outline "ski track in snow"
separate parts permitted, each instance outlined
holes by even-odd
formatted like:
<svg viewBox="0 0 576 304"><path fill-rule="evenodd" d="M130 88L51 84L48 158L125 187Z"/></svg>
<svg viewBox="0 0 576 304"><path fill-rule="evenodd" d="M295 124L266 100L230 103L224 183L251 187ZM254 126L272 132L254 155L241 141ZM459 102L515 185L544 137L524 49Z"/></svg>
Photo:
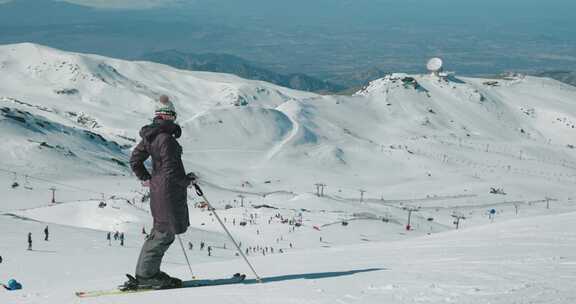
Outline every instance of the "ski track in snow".
<svg viewBox="0 0 576 304"><path fill-rule="evenodd" d="M289 118L291 125L290 133L286 136L278 143L268 152L266 157L266 161L271 161L280 151L297 137L300 132L300 126L298 122L286 111L280 110L282 109L277 109Z"/></svg>

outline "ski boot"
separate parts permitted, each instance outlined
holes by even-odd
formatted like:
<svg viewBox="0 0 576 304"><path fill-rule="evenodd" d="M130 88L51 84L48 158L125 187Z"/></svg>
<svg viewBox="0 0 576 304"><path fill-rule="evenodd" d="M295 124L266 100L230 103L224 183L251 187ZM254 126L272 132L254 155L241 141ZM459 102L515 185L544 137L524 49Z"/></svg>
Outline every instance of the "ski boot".
<svg viewBox="0 0 576 304"><path fill-rule="evenodd" d="M119 289L123 291L134 290L164 289L179 288L183 286L182 280L175 278L171 277L164 272L160 272L154 276L149 278L145 278L138 276L135 277L129 274L126 275L128 279L123 285L119 286Z"/></svg>
<svg viewBox="0 0 576 304"><path fill-rule="evenodd" d="M133 276L129 274L125 274L128 279L128 281L124 282L122 285L118 286L118 289L122 291L130 291L137 290L138 288L138 280Z"/></svg>
<svg viewBox="0 0 576 304"><path fill-rule="evenodd" d="M178 288L184 287L183 286L183 281L180 279L173 277L172 277L165 273L161 271L153 278L156 280L160 282L162 282L161 287L161 289Z"/></svg>

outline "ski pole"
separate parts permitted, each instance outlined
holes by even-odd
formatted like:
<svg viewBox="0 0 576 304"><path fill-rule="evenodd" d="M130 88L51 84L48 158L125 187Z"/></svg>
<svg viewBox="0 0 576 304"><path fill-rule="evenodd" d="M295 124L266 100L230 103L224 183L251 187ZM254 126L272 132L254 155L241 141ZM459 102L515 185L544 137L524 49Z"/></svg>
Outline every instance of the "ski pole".
<svg viewBox="0 0 576 304"><path fill-rule="evenodd" d="M235 246L238 252L243 258L255 276L258 283L262 283L262 279L260 277L256 272L254 268L249 261L231 234L218 215L215 211L215 209L209 202L201 189L198 184L194 183L194 185L197 195L201 196L204 200L208 206L209 209L214 215L228 236Z"/></svg>
<svg viewBox="0 0 576 304"><path fill-rule="evenodd" d="M193 280L196 278L194 274L193 273L192 268L185 250L184 246L180 237L180 235L177 235L177 237L179 241L181 247L185 258L190 272L191 276Z"/></svg>

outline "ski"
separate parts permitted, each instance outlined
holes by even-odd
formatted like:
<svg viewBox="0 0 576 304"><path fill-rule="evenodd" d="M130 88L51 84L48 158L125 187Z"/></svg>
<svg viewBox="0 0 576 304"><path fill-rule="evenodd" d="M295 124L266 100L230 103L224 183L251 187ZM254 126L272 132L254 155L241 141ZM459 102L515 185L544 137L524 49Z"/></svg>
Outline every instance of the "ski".
<svg viewBox="0 0 576 304"><path fill-rule="evenodd" d="M236 274L231 277L223 279L216 279L196 280L184 281L182 287L170 288L171 289L193 288L196 287L205 287L223 285L237 284L243 282L247 276L243 274ZM82 298L105 296L118 295L138 293L145 292L161 290L169 290L167 289L144 289L126 290L122 290L118 288L107 290L83 291L74 292L76 296Z"/></svg>

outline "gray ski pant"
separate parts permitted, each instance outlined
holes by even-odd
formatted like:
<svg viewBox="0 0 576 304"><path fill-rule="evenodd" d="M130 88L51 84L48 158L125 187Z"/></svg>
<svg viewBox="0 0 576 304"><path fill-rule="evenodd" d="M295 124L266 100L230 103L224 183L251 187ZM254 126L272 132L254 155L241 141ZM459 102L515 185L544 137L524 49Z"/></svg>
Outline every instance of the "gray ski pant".
<svg viewBox="0 0 576 304"><path fill-rule="evenodd" d="M149 278L154 276L160 272L160 267L163 256L175 239L175 235L170 232L161 232L153 229L147 238L141 250L136 268L136 276L145 278Z"/></svg>

